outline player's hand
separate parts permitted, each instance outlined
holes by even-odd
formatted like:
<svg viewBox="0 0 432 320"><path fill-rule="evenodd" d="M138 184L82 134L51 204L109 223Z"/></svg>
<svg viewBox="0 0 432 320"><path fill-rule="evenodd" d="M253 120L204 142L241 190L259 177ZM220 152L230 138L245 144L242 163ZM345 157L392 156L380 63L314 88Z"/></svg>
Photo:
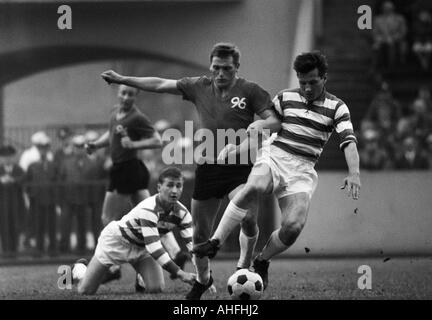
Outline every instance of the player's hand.
<svg viewBox="0 0 432 320"><path fill-rule="evenodd" d="M84 144L84 147L88 155L91 155L97 148L96 144L93 142L88 142Z"/></svg>
<svg viewBox="0 0 432 320"><path fill-rule="evenodd" d="M128 149L133 149L135 148L135 144L134 143L130 138L129 136L125 136L121 138L121 144L123 148Z"/></svg>
<svg viewBox="0 0 432 320"><path fill-rule="evenodd" d="M230 154L237 153L237 146L233 144L227 144L220 152L217 159L217 162L224 162L224 161Z"/></svg>
<svg viewBox="0 0 432 320"><path fill-rule="evenodd" d="M101 76L108 84L115 83L120 83L122 79L122 76L112 70L109 70L102 73Z"/></svg>
<svg viewBox="0 0 432 320"><path fill-rule="evenodd" d="M347 189L348 198L349 197L353 196L351 197L355 200L359 199L359 194L361 186L359 174L355 173L356 174L350 174L345 178L342 187L341 185L341 189Z"/></svg>
<svg viewBox="0 0 432 320"><path fill-rule="evenodd" d="M250 124L247 129L246 132L250 135L253 133L263 134L266 137L270 136L266 133L267 130L269 134L270 132L270 130L266 128L265 127L265 120L261 119L259 119Z"/></svg>
<svg viewBox="0 0 432 320"><path fill-rule="evenodd" d="M179 270L177 273L177 278L178 278L184 282L189 284L192 285L193 285L196 280L196 274L183 271L184 270L179 269Z"/></svg>

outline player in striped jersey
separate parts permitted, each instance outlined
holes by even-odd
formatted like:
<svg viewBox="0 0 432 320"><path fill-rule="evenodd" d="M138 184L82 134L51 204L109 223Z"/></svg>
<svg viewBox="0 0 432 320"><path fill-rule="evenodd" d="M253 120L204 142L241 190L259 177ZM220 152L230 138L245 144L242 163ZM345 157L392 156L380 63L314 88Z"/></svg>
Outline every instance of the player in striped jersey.
<svg viewBox="0 0 432 320"><path fill-rule="evenodd" d="M193 251L196 255L214 257L219 248L236 225L241 222L250 206L251 200L264 193L273 193L277 196L282 215L281 227L273 232L262 251L254 260L253 265L256 272L260 274L266 287L268 283L268 267L271 258L287 249L294 243L304 226L309 208L312 195L316 187L318 178L314 167L325 145L334 130L340 137L340 149L344 152L349 172L343 183L342 189L347 187L348 195L358 200L360 187L359 166L359 158L356 144L357 142L350 119L349 109L344 102L325 90L328 66L325 56L318 52L309 52L297 56L294 65L300 85L298 89L281 91L273 100L276 108L281 117L282 127L273 142L262 148L246 184L243 188L231 201L227 207L217 229L212 237L207 243L195 246ZM242 152L248 148L248 141L236 147L229 146L220 156L224 157L231 152ZM262 120L257 120L252 127L262 132Z"/></svg>
<svg viewBox="0 0 432 320"><path fill-rule="evenodd" d="M195 274L185 272L173 261L165 250L160 240L161 235L178 228L188 250L192 250L192 218L186 207L179 202L183 186L183 177L181 172L178 168L169 167L160 174L158 184L158 194L150 197L141 202L120 220L110 222L101 233L94 255L83 274L72 271L74 278L79 281L77 290L81 294L94 294L100 285L109 274L109 268L113 265L120 265L129 262L143 278L146 285L146 291L151 293L160 292L164 289L164 279L162 268L183 281L192 285L195 281Z"/></svg>

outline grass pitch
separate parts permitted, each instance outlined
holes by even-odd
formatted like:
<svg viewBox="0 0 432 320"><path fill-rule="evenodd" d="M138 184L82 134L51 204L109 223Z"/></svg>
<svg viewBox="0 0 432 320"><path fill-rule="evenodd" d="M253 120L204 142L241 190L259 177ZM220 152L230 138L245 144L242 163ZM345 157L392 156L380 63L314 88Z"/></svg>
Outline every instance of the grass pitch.
<svg viewBox="0 0 432 320"><path fill-rule="evenodd" d="M402 258L380 259L376 258L346 259L287 259L274 259L270 265L269 286L262 296L262 300L317 300L332 299L336 300L375 299L432 299L432 258ZM166 291L161 294L136 294L134 290L134 283L135 277L134 270L128 265L122 266L122 278L100 287L96 295L92 296L81 296L77 294L75 286L72 290L59 289L57 283L59 275L57 271L60 264L42 265L0 266L0 300L9 299L69 300L74 299L153 300L182 300L190 287L178 280L171 281L166 273ZM203 296L203 300L214 300L229 299L226 287L226 282L229 276L235 271L235 260L216 260L212 262L212 267L217 293L207 293ZM362 274L357 271L361 265L368 265L372 272L372 288L360 290L358 286L358 281ZM185 269L192 271L192 266L189 262Z"/></svg>

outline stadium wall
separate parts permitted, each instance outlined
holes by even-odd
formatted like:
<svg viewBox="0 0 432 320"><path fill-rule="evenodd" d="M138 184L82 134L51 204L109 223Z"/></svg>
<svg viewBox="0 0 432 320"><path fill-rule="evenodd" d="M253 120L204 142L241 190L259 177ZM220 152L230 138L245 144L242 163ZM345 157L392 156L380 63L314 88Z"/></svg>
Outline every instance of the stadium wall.
<svg viewBox="0 0 432 320"><path fill-rule="evenodd" d="M240 75L258 83L268 90L272 96L282 89L287 87L291 70L290 64L300 0L272 0L270 6L267 0L250 0L230 3L165 3L129 4L115 3L104 6L94 3L73 4L73 30L63 31L57 29L57 8L55 4L21 6L12 4L0 8L0 60L15 52L25 52L26 59L33 59L32 50L51 47L58 48L100 46L129 50L136 50L172 58L178 58L202 66L204 72L208 69L209 51L216 41L231 41L237 44L242 52ZM86 122L97 123L107 122L108 109L115 101L115 95L99 78L100 71L113 66L114 61L91 61L74 65L67 59L56 69L43 69L44 60L33 62L41 65L39 73L33 74L29 71L27 76L4 84L4 121L7 126L30 126L60 123L69 124ZM177 69L159 68L160 64L155 63L154 69L148 68L145 74L139 69L128 70L129 74L141 75L150 74L165 77L178 77ZM161 96L157 101L152 99L155 112L162 105L181 103L181 97L167 103ZM18 67L4 63L5 73L11 73ZM182 75L198 75L203 71L187 70ZM55 59L64 59L60 54ZM147 59L146 64L153 61ZM158 120L158 116L151 119Z"/></svg>
<svg viewBox="0 0 432 320"><path fill-rule="evenodd" d="M431 236L432 224L432 199L431 195L432 185L432 172L427 171L415 172L365 172L361 173L362 185L360 199L355 201L347 197L345 191L340 189L345 173L323 172L319 173L319 184L313 197L308 219L305 228L294 245L284 254L289 255L324 255L348 256L357 255L432 255L432 240ZM305 248L310 249L308 254Z"/></svg>

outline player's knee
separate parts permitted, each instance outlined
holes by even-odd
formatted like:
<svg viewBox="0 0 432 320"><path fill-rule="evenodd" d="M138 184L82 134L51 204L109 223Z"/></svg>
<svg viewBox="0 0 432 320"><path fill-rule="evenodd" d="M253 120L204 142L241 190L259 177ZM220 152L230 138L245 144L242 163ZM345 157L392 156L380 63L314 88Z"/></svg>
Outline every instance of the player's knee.
<svg viewBox="0 0 432 320"><path fill-rule="evenodd" d="M248 212L243 220L242 219L241 225L242 229L251 230L251 229L255 229L257 226L256 216L255 215L250 213L250 211L248 211Z"/></svg>
<svg viewBox="0 0 432 320"><path fill-rule="evenodd" d="M248 181L243 190L244 198L250 201L255 201L259 195L264 193L266 190L265 186L264 186L260 183L256 181L252 181L250 182Z"/></svg>
<svg viewBox="0 0 432 320"><path fill-rule="evenodd" d="M302 230L304 225L305 224L300 221L296 220L288 220L282 222L281 231L282 234L298 235Z"/></svg>
<svg viewBox="0 0 432 320"><path fill-rule="evenodd" d="M300 234L302 230L304 225L300 222L296 221L286 221L288 222L283 222L280 230L279 235L281 242L287 246L289 246L293 244L296 240Z"/></svg>

